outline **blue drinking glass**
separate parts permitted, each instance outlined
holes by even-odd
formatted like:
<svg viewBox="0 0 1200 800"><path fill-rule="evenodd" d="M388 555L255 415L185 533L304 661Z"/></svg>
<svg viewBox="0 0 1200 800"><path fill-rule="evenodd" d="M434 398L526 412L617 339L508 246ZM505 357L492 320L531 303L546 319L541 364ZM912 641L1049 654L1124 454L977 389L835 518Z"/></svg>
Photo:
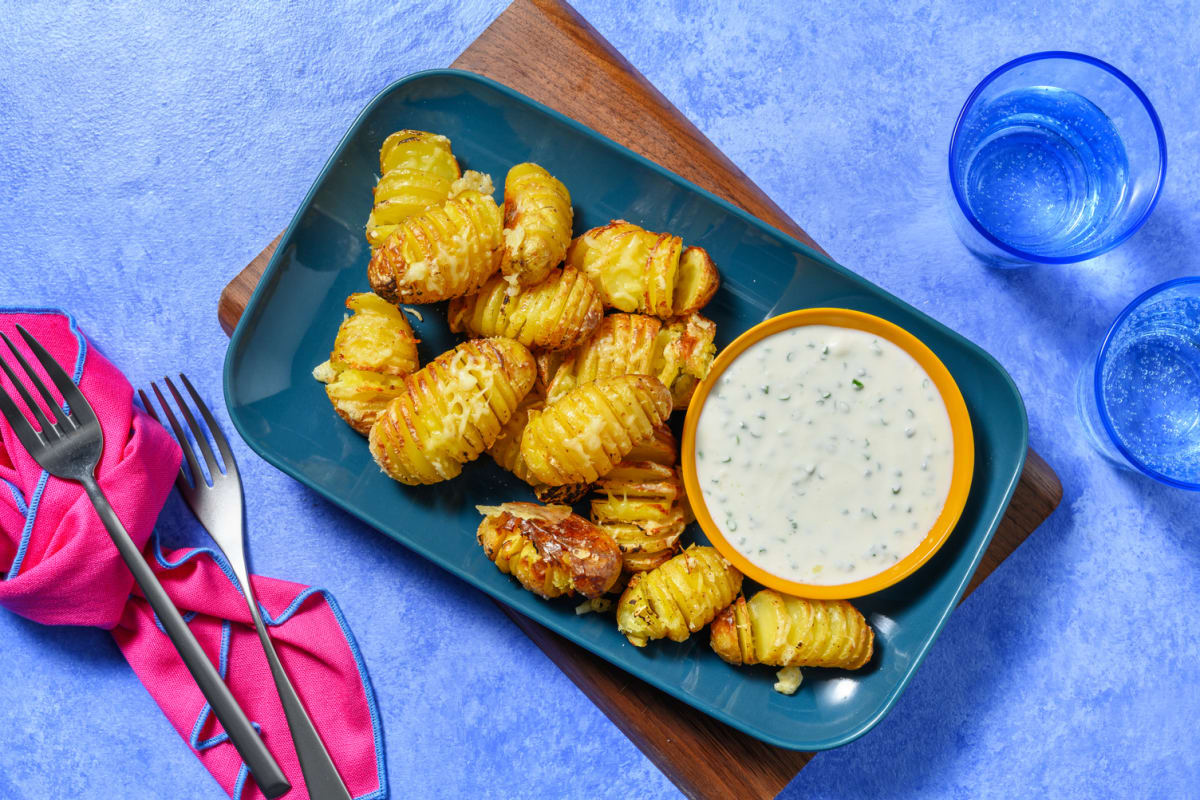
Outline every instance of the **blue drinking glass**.
<svg viewBox="0 0 1200 800"><path fill-rule="evenodd" d="M1171 486L1200 491L1200 276L1177 279L1161 284L1140 295L1118 315L1094 358L1089 360L1078 380L1076 394L1084 426L1101 453L1120 466L1130 467Z"/></svg>
<svg viewBox="0 0 1200 800"><path fill-rule="evenodd" d="M1144 223L1157 202L1166 169L1166 146L1160 121L1145 94L1124 73L1097 59L1076 53L1055 51L1030 54L1009 62L989 74L968 97L955 125L949 151L949 173L953 198L962 215L953 214L956 231L969 250L989 264L1004 267L1043 263L1072 263L1092 258L1121 244Z"/></svg>

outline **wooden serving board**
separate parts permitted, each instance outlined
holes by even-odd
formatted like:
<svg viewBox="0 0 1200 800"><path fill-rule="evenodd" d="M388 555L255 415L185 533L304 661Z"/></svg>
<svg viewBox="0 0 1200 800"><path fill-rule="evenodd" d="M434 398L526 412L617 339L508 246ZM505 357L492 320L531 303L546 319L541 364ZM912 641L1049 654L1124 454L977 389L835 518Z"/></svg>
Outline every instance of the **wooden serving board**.
<svg viewBox="0 0 1200 800"><path fill-rule="evenodd" d="M451 66L488 76L566 114L741 207L815 249L821 249L574 10L558 0L515 0ZM628 675L505 606L500 607L687 796L694 798L773 798L815 754L777 749L735 730ZM1058 506L1063 491L1055 472L1031 449L1012 502L966 592L971 592ZM232 332L281 237L277 237L225 287L219 302L219 320L227 333Z"/></svg>

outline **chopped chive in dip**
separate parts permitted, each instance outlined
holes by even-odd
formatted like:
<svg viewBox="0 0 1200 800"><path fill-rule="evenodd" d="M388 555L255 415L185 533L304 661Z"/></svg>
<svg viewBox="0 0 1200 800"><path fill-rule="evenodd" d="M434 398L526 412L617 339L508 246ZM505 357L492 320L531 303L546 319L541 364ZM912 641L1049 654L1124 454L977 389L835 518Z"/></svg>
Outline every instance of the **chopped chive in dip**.
<svg viewBox="0 0 1200 800"><path fill-rule="evenodd" d="M856 390L860 391L864 388L864 384L856 378L851 381L855 389Z"/></svg>

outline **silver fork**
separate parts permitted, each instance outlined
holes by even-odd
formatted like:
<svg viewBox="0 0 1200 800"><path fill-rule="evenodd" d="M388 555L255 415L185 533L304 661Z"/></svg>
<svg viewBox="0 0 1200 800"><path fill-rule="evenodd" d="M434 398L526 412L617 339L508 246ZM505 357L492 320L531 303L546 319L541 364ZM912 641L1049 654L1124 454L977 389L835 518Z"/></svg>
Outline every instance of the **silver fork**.
<svg viewBox="0 0 1200 800"><path fill-rule="evenodd" d="M206 481L194 450L166 399L155 382L151 387L185 456L191 481L182 468L175 483L181 495L229 561L248 603L257 633L268 660L293 740L308 791L313 800L350 800L350 796L298 695L281 664L264 623L249 579L245 551L242 484L233 453L211 413L186 376L180 373L180 379L202 417L220 453L222 464L218 464L203 430L169 376L164 382L185 420L204 459L210 478ZM158 416L144 391L138 390L143 406L157 420Z"/></svg>
<svg viewBox="0 0 1200 800"><path fill-rule="evenodd" d="M93 409L70 377L45 349L20 325L16 326L19 333L63 398L66 406L59 405L45 384L7 335L0 334L30 384L34 386L55 419L51 420L31 395L5 358L0 357L0 365L39 426L35 429L6 390L0 385L0 411L32 458L51 475L81 484L123 559L169 637L264 794L269 798L279 797L291 788L286 777L183 619L103 493L94 473L103 450L103 432Z"/></svg>

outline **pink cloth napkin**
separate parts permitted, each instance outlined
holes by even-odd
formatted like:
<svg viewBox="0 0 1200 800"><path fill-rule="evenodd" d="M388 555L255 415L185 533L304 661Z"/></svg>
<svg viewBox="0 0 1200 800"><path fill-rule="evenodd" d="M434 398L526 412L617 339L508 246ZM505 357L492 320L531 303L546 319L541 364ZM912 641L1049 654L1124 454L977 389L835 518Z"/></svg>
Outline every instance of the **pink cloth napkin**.
<svg viewBox="0 0 1200 800"><path fill-rule="evenodd" d="M80 486L47 475L27 454L5 421L0 420L0 605L39 623L100 626L111 631L123 654L168 719L224 789L235 799L263 797L196 686L136 584ZM256 723L293 787L287 798L308 797L279 699L245 602L221 553L213 548L184 549L164 553L151 533L178 471L182 453L166 431L132 403L133 390L123 375L85 339L70 316L58 311L0 310L0 329L19 342L14 325L19 323L37 338L73 377L95 410L104 432L105 448L96 474L112 505L252 721ZM384 798L387 793L379 722L366 670L353 637L333 597L323 590L253 575L254 587L283 665L295 685L353 798ZM12 394L10 381L0 375L6 389Z"/></svg>

